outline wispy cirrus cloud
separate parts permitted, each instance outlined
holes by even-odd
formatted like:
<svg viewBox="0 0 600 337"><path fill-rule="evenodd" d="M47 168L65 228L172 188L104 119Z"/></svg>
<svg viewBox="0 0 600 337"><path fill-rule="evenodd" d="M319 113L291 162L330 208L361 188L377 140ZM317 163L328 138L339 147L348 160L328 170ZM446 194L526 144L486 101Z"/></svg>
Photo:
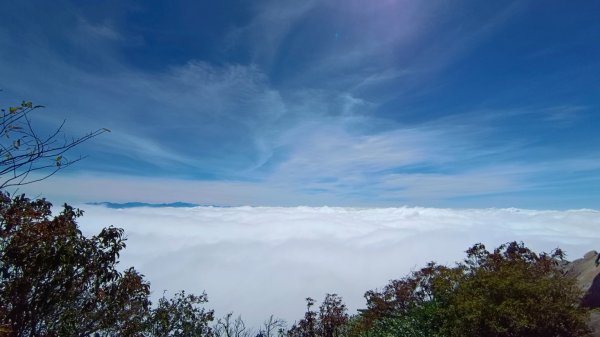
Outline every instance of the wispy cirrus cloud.
<svg viewBox="0 0 600 337"><path fill-rule="evenodd" d="M468 94L468 104L452 104L453 90L444 74L529 8L521 2L496 4L476 14L467 2L450 5L444 2L388 1L374 3L365 1L267 2L253 4L245 23L231 26L222 42L224 57L218 63L200 56L150 69L130 63L126 50L144 48L154 51L147 40L137 37L118 17L93 17L77 10L65 11L64 26L48 29L56 18L40 16L37 24L16 31L13 26L0 28L0 44L7 52L0 55L0 68L7 98L28 98L50 107L39 118L48 129L65 117L70 135L98 127L111 128L111 134L84 145L79 152L92 155L67 178L76 183L88 179L106 183L101 177L132 178L128 193L114 183L114 198L140 199L150 196L143 189L156 189L170 200L202 201L205 194L215 195L208 203L233 204L345 204L446 204L460 199L504 194L535 193L540 189L560 190L552 182L587 181L594 185L592 170L574 163L595 161L592 149L569 142L594 111L594 105L567 99L561 102L498 103L489 92ZM71 198L78 196L88 201L109 196L100 187L95 197L74 182ZM161 181L173 185L167 188L159 187ZM207 191L195 193L189 186ZM231 190L220 194L216 187Z"/></svg>

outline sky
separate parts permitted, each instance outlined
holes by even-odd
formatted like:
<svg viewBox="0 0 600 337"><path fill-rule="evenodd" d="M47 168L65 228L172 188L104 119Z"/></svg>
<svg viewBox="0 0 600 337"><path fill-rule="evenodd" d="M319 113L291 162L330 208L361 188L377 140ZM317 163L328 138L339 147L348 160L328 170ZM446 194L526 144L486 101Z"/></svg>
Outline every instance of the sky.
<svg viewBox="0 0 600 337"><path fill-rule="evenodd" d="M65 133L71 138L102 127L112 130L76 148L70 155L88 157L50 180L21 189L60 202L168 202L181 201L205 205L398 207L403 205L433 207L514 207L534 209L598 208L600 185L599 134L600 6L599 2L525 1L308 0L304 1L32 1L3 1L0 22L0 101L3 108L26 99L47 107L35 113L36 126L48 132L66 120Z"/></svg>
<svg viewBox="0 0 600 337"><path fill-rule="evenodd" d="M111 224L125 229L128 240L121 267L134 266L152 282L153 296L182 289L197 293L206 291L219 316L234 310L255 326L272 313L290 322L301 317L307 295L319 300L332 291L342 295L351 311L364 306L363 294L434 260L448 265L463 258L465 249L480 241L492 248L509 240L522 240L536 251L564 248L572 260L598 247L600 199L600 2L533 1L307 0L172 1L26 0L1 2L0 21L0 106L5 108L25 100L46 106L31 116L37 131L48 134L65 120L64 135L73 138L104 127L112 130L75 148L67 157L87 157L50 178L18 189L32 196L44 196L57 205L70 201L86 211L79 225L88 236ZM97 202L157 203L156 207L109 208ZM203 207L164 207L173 201L197 204Z"/></svg>

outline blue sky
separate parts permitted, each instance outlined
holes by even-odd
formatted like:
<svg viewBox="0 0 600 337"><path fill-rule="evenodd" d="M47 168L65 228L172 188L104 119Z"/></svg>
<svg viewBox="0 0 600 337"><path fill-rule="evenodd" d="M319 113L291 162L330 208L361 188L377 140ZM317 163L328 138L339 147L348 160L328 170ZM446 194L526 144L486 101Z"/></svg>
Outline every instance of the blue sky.
<svg viewBox="0 0 600 337"><path fill-rule="evenodd" d="M16 1L3 3L0 24L0 101L4 107L24 99L48 106L36 116L41 129L48 129L67 119L66 133L74 136L105 126L113 131L82 145L73 155L84 154L90 157L51 179L23 190L61 201L96 201L191 202L199 204L391 206L569 208L597 208L600 200L600 112L600 4L591 0L572 4L562 1L355 1L351 0L291 1L88 1Z"/></svg>

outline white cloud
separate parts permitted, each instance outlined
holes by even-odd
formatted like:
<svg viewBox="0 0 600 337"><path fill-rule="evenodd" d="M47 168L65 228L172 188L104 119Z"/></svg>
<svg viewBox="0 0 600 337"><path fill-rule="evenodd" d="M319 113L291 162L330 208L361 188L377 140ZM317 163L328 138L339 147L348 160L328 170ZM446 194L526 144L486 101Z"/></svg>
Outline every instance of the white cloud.
<svg viewBox="0 0 600 337"><path fill-rule="evenodd" d="M129 244L122 256L123 266L134 265L151 281L156 296L162 294L162 290L176 291L180 289L196 292L208 291L211 306L221 315L231 310L246 317L251 324L255 325L272 313L291 321L301 317L304 307L303 299L308 296L320 299L328 292L336 292L342 295L352 311L365 305L362 294L367 290L385 285L389 279L400 277L432 260L448 264L463 258L465 249L478 241L493 247L510 240L521 240L534 249L548 251L557 247L565 249L571 258L578 258L587 251L598 248L600 221L599 212L594 210L544 211L513 209L360 208L304 207L244 207L222 208L203 207L182 209L170 208L144 208L115 210L97 206L82 205L86 213L80 222L85 233L92 234L104 226L113 225L125 228Z"/></svg>
<svg viewBox="0 0 600 337"><path fill-rule="evenodd" d="M285 176L295 176L299 175L316 177L323 176L330 176L345 177L353 173L367 174L400 166L418 163L435 156L430 150L431 137L421 130L400 129L392 132L370 135L354 135L345 130L343 126L335 125L312 124L307 123L287 137L290 143L294 142L293 156L280 167L281 174Z"/></svg>
<svg viewBox="0 0 600 337"><path fill-rule="evenodd" d="M433 197L440 199L449 198L447 197L482 195L493 193L498 193L518 191L527 187L526 183L519 180L523 177L522 172L515 173L510 171L510 168L502 168L479 170L456 174L449 175L439 174L425 174L421 173L405 174L391 174L383 178L381 188L393 189L397 191L397 196L401 195L412 200L423 201Z"/></svg>
<svg viewBox="0 0 600 337"><path fill-rule="evenodd" d="M94 24L88 21L84 18L80 16L78 21L79 25L78 28L81 32L80 33L87 38L97 38L111 40L120 40L123 38L117 30L111 25L107 23Z"/></svg>

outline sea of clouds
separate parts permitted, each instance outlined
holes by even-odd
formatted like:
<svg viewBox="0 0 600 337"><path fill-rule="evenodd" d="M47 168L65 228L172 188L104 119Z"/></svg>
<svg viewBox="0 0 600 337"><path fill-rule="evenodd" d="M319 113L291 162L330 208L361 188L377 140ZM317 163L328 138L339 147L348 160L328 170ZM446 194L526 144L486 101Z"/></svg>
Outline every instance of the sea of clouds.
<svg viewBox="0 0 600 337"><path fill-rule="evenodd" d="M245 207L141 208L113 209L98 205L81 205L86 212L80 222L83 232L90 235L109 225L124 228L128 239L126 249L121 256L122 266L134 266L151 281L154 299L167 290L169 294L182 289L194 293L208 292L209 307L215 309L218 316L234 311L255 327L271 314L291 322L302 317L305 308L304 299L310 296L320 301L326 293L337 293L343 297L351 313L364 306L363 292L385 285L390 279L399 278L431 261L451 264L464 258L464 251L474 243L481 242L491 248L508 241L517 240L538 251L549 251L557 247L567 251L568 259L577 259L588 251L600 248L600 211L586 209L565 211L509 209L444 209L411 207L389 208L291 207Z"/></svg>

